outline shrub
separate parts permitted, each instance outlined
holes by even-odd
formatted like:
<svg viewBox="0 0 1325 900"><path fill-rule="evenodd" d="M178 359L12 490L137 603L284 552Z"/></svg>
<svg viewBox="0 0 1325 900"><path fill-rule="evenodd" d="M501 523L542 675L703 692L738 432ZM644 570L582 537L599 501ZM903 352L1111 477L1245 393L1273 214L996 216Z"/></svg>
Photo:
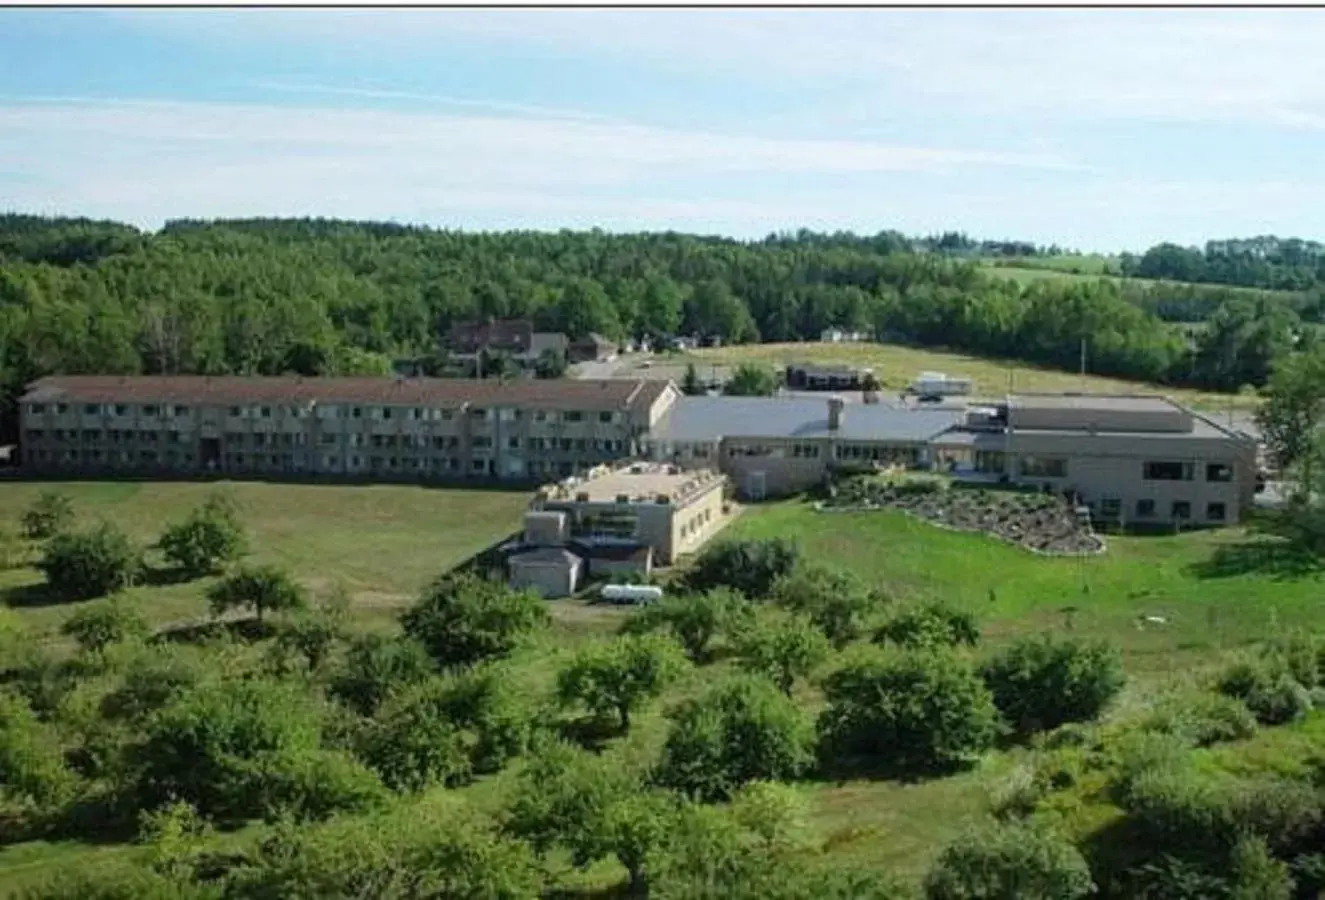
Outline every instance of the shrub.
<svg viewBox="0 0 1325 900"><path fill-rule="evenodd" d="M557 683L558 697L564 705L581 703L600 719L615 714L622 732L629 729L631 712L649 698L656 696L684 670L685 659L678 645L669 639L654 635L620 637L610 642L592 645L579 652L569 666L559 673Z"/></svg>
<svg viewBox="0 0 1325 900"><path fill-rule="evenodd" d="M466 574L456 576L446 575L434 580L422 598L400 618L405 632L419 641L440 666L469 666L484 660L506 657L529 633L546 626L550 619L544 601L530 591L512 591L499 582Z"/></svg>
<svg viewBox="0 0 1325 900"><path fill-rule="evenodd" d="M1266 725L1279 725L1302 718L1312 707L1310 695L1292 676L1285 666L1277 664L1272 658L1257 661L1245 660L1232 664L1220 677L1217 687L1221 694L1241 701L1249 708L1259 722Z"/></svg>
<svg viewBox="0 0 1325 900"><path fill-rule="evenodd" d="M433 673L433 664L424 647L413 639L402 637L389 637L377 634L368 634L355 639L349 648L343 668L331 681L331 693L362 715L372 715L391 692L425 681Z"/></svg>
<svg viewBox="0 0 1325 900"><path fill-rule="evenodd" d="M823 632L835 649L841 649L864 634L868 621L884 602L882 596L871 590L851 573L817 566L802 567L779 579L773 587L773 595L778 602L789 609L805 615Z"/></svg>
<svg viewBox="0 0 1325 900"><path fill-rule="evenodd" d="M1219 743L1246 739L1255 735L1257 728L1256 718L1242 701L1220 694L1201 694L1188 700L1171 702L1161 707L1144 722L1144 727L1149 730L1178 736L1193 746L1204 747Z"/></svg>
<svg viewBox="0 0 1325 900"><path fill-rule="evenodd" d="M767 676L777 684L784 694L791 695L796 679L806 677L829 656L830 646L822 631L800 616L790 616L782 620L753 627L744 631L740 637L737 649L741 666L749 671Z"/></svg>
<svg viewBox="0 0 1325 900"><path fill-rule="evenodd" d="M230 574L209 588L207 595L213 615L219 616L234 608L252 608L259 622L263 620L264 613L292 611L305 608L307 604L306 594L287 572L277 566L264 565L243 568Z"/></svg>
<svg viewBox="0 0 1325 900"><path fill-rule="evenodd" d="M107 864L57 868L56 873L41 883L32 886L15 895L23 900L210 900L217 897L217 892L213 889L180 881L157 873L145 867L130 862L117 861Z"/></svg>
<svg viewBox="0 0 1325 900"><path fill-rule="evenodd" d="M288 621L281 624L277 636L277 644L283 651L298 653L304 658L309 671L315 672L321 668L336 641L343 637L346 617L346 607L337 605L321 605L313 609L299 612Z"/></svg>
<svg viewBox="0 0 1325 900"><path fill-rule="evenodd" d="M1107 704L1122 688L1125 682L1120 654L1107 644L1055 639L1046 635L1022 639L984 664L980 671L993 696L995 704L1008 722L1022 734L1054 728L1069 722L1089 721L1097 717Z"/></svg>
<svg viewBox="0 0 1325 900"><path fill-rule="evenodd" d="M197 684L203 676L202 666L182 650L172 645L147 646L124 667L120 684L105 695L101 704L101 715L107 719L140 722L155 711L165 706L178 695Z"/></svg>
<svg viewBox="0 0 1325 900"><path fill-rule="evenodd" d="M979 632L971 613L957 610L943 603L930 603L919 606L914 606L899 613L877 631L874 637L876 643L890 642L904 648L941 648L961 645L974 646L979 642Z"/></svg>
<svg viewBox="0 0 1325 900"><path fill-rule="evenodd" d="M213 493L201 506L191 512L185 521L166 528L158 543L165 558L189 576L200 576L218 572L225 564L236 560L243 555L246 544L244 530L234 503L227 495Z"/></svg>
<svg viewBox="0 0 1325 900"><path fill-rule="evenodd" d="M684 585L692 591L701 592L723 587L737 591L752 599L762 599L768 596L777 580L790 574L800 562L799 551L794 543L780 538L766 540L724 541L711 544L702 551L684 578Z"/></svg>
<svg viewBox="0 0 1325 900"><path fill-rule="evenodd" d="M825 758L862 758L873 765L901 773L946 771L971 763L991 745L999 730L998 713L987 688L965 661L946 653L909 653L893 658L864 659L849 665L828 678L824 686L828 707L820 716L819 726Z"/></svg>
<svg viewBox="0 0 1325 900"><path fill-rule="evenodd" d="M689 594L667 597L637 613L628 621L622 631L639 635L666 627L684 649L693 662L702 663L708 658L712 640L721 632L736 629L749 620L750 604L744 597L728 589L719 588L703 594Z"/></svg>
<svg viewBox="0 0 1325 900"><path fill-rule="evenodd" d="M462 733L437 709L426 703L404 702L384 709L377 720L369 724L360 740L359 754L387 786L399 791L418 791L434 783L445 783L453 786L468 778L470 768Z"/></svg>
<svg viewBox="0 0 1325 900"><path fill-rule="evenodd" d="M150 629L145 619L131 606L115 600L108 600L88 605L78 610L61 625L61 633L74 639L84 652L99 653L109 645L148 634Z"/></svg>
<svg viewBox="0 0 1325 900"><path fill-rule="evenodd" d="M673 716L673 725L666 742L656 777L661 784L708 803L730 799L737 789L755 780L791 780L809 769L814 760L815 731L811 719L769 681L757 676L742 676L712 689L702 697L684 704Z"/></svg>
<svg viewBox="0 0 1325 900"><path fill-rule="evenodd" d="M20 698L6 692L0 692L0 784L5 798L31 804L41 815L49 815L70 799L77 780L64 764L57 735L52 727L38 720L29 706Z"/></svg>
<svg viewBox="0 0 1325 900"><path fill-rule="evenodd" d="M82 600L100 597L130 586L140 567L140 555L124 533L110 523L102 523L91 530L82 532L60 532L52 537L37 565L44 575L52 593L64 600Z"/></svg>
<svg viewBox="0 0 1325 900"><path fill-rule="evenodd" d="M1069 842L1052 834L1021 823L985 827L966 834L945 849L927 875L924 888L926 900L1076 900L1094 893L1095 888L1088 865L1079 851Z"/></svg>
<svg viewBox="0 0 1325 900"><path fill-rule="evenodd" d="M45 540L67 530L72 526L75 514L72 502L67 495L52 491L47 491L42 493L22 515L21 524L24 536L33 540Z"/></svg>

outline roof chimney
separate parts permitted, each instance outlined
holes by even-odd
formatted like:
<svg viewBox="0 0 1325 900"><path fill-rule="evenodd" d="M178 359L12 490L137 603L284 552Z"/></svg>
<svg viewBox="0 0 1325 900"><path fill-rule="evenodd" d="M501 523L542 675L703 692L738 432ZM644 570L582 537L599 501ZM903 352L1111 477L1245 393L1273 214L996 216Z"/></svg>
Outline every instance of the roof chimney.
<svg viewBox="0 0 1325 900"><path fill-rule="evenodd" d="M837 397L833 397L828 400L828 427L830 431L836 431L840 429L845 405L845 401L841 398Z"/></svg>

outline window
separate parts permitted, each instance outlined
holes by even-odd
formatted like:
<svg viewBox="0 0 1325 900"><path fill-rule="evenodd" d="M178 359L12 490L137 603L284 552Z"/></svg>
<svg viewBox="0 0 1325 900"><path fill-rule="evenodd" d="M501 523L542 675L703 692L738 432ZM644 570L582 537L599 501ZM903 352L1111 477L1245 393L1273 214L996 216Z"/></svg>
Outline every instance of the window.
<svg viewBox="0 0 1325 900"><path fill-rule="evenodd" d="M1067 459L1059 457L1046 457L1022 456L1020 469L1023 476L1036 477L1062 478L1067 476Z"/></svg>
<svg viewBox="0 0 1325 900"><path fill-rule="evenodd" d="M587 449L587 440L582 438L574 440L574 447L576 451L582 452Z"/></svg>
<svg viewBox="0 0 1325 900"><path fill-rule="evenodd" d="M516 437L508 438L507 445L508 449L512 450L516 450L520 449L520 438Z"/></svg>
<svg viewBox="0 0 1325 900"><path fill-rule="evenodd" d="M29 442L42 440L43 432L37 429L29 429L26 434L26 438Z"/></svg>
<svg viewBox="0 0 1325 900"><path fill-rule="evenodd" d="M481 420L487 418L487 410L482 407L471 409L470 416L473 419L477 419Z"/></svg>
<svg viewBox="0 0 1325 900"><path fill-rule="evenodd" d="M148 450L141 451L141 461L149 463L155 463L157 460L157 455L156 451Z"/></svg>
<svg viewBox="0 0 1325 900"><path fill-rule="evenodd" d="M472 441L472 447L477 448L486 449L492 447L492 438L484 436L475 436Z"/></svg>
<svg viewBox="0 0 1325 900"><path fill-rule="evenodd" d="M1121 499L1117 498L1101 498L1099 506L1101 516L1106 519L1116 519L1120 517L1122 504Z"/></svg>
<svg viewBox="0 0 1325 900"><path fill-rule="evenodd" d="M233 406L229 408L229 417L242 417L242 408L237 406Z"/></svg>
<svg viewBox="0 0 1325 900"><path fill-rule="evenodd" d="M142 406L142 414L146 417L156 417L159 412L159 407L156 405L149 405L151 404Z"/></svg>
<svg viewBox="0 0 1325 900"><path fill-rule="evenodd" d="M598 419L600 423L612 423L614 416L613 412L608 411L599 412Z"/></svg>
<svg viewBox="0 0 1325 900"><path fill-rule="evenodd" d="M351 417L357 419L362 418L362 408L357 406L351 408Z"/></svg>
<svg viewBox="0 0 1325 900"><path fill-rule="evenodd" d="M1171 507L1171 518L1175 520L1188 520L1191 516L1191 504L1187 501L1173 501Z"/></svg>
<svg viewBox="0 0 1325 900"><path fill-rule="evenodd" d="M84 407L84 413L88 415L97 415L101 413L101 408L99 404L86 404Z"/></svg>
<svg viewBox="0 0 1325 900"><path fill-rule="evenodd" d="M1226 507L1224 503L1220 502L1212 502L1207 504L1206 511L1206 519L1209 521L1216 521L1221 522L1225 521L1226 515Z"/></svg>
<svg viewBox="0 0 1325 900"><path fill-rule="evenodd" d="M449 409L444 409L440 410L439 409L440 417L443 421L448 421L452 420L453 416L453 411Z"/></svg>
<svg viewBox="0 0 1325 900"><path fill-rule="evenodd" d="M85 442L96 442L101 440L101 432L97 430L84 430L82 433L82 437Z"/></svg>
<svg viewBox="0 0 1325 900"><path fill-rule="evenodd" d="M260 407L260 414L262 418L270 418L272 412L271 407L267 406Z"/></svg>
<svg viewBox="0 0 1325 900"><path fill-rule="evenodd" d="M33 415L40 415L45 413L45 405L38 403L29 404L29 413Z"/></svg>
<svg viewBox="0 0 1325 900"><path fill-rule="evenodd" d="M176 417L186 417L189 413L189 407L184 405L176 405L172 414Z"/></svg>
<svg viewBox="0 0 1325 900"><path fill-rule="evenodd" d="M380 435L372 435L372 446L375 448L382 448L384 445L384 436Z"/></svg>
<svg viewBox="0 0 1325 900"><path fill-rule="evenodd" d="M583 421L584 415L582 411L568 411L563 414L565 421L570 422L579 422Z"/></svg>
<svg viewBox="0 0 1325 900"><path fill-rule="evenodd" d="M392 408L388 407L383 407L381 410L381 418L384 420L390 420L392 417Z"/></svg>
<svg viewBox="0 0 1325 900"><path fill-rule="evenodd" d="M168 434L168 442L174 444L180 443L181 436L179 431L170 431Z"/></svg>
<svg viewBox="0 0 1325 900"><path fill-rule="evenodd" d="M551 415L550 413L544 410L539 410L534 412L534 421L539 422L545 422L549 420Z"/></svg>
<svg viewBox="0 0 1325 900"><path fill-rule="evenodd" d="M324 445L333 445L337 443L337 435L333 433L320 434L320 443Z"/></svg>
<svg viewBox="0 0 1325 900"><path fill-rule="evenodd" d="M1231 482L1233 478L1233 470L1231 465L1224 463L1211 463L1206 465L1206 480L1209 482Z"/></svg>
<svg viewBox="0 0 1325 900"><path fill-rule="evenodd" d="M1144 463L1143 479L1148 480L1185 481L1193 480L1194 466L1191 462L1171 461L1148 461Z"/></svg>
<svg viewBox="0 0 1325 900"><path fill-rule="evenodd" d="M1146 518L1153 517L1155 513L1155 501L1152 499L1143 499L1136 502L1136 516L1139 518Z"/></svg>
<svg viewBox="0 0 1325 900"><path fill-rule="evenodd" d="M483 472L486 468L486 461L482 459L473 459L471 462L471 469L475 472Z"/></svg>
<svg viewBox="0 0 1325 900"><path fill-rule="evenodd" d="M819 446L812 444L795 444L792 448L792 454L794 458L801 458L814 459L819 457Z"/></svg>
<svg viewBox="0 0 1325 900"><path fill-rule="evenodd" d="M119 404L114 407L114 414L118 417L123 417L128 415L128 406L123 404Z"/></svg>
<svg viewBox="0 0 1325 900"><path fill-rule="evenodd" d="M65 415L68 411L68 405L64 403L61 403L56 405L56 413L59 415Z"/></svg>
<svg viewBox="0 0 1325 900"><path fill-rule="evenodd" d="M424 417L424 410L421 408L414 408L412 411L412 418L415 420L422 420Z"/></svg>

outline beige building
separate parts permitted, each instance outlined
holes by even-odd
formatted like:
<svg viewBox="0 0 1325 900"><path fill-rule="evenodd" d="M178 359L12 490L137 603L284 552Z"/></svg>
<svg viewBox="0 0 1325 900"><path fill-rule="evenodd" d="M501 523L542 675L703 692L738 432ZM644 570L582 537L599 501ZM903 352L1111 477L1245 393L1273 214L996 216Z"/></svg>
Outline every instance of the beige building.
<svg viewBox="0 0 1325 900"><path fill-rule="evenodd" d="M710 469L686 469L666 464L638 462L616 467L604 467L590 472L587 477L570 479L540 489L530 507L538 512L564 512L569 539L593 560L595 547L647 548L651 551L644 565L673 563L679 556L696 551L714 534L722 519L727 478ZM622 571L609 563L605 570Z"/></svg>
<svg viewBox="0 0 1325 900"><path fill-rule="evenodd" d="M404 480L503 479L541 481L565 476L634 454L639 442L680 393L668 382L621 380L480 381L461 379L360 377L348 378L159 376L55 376L33 383L20 400L22 463L30 471L126 474L326 475Z"/></svg>

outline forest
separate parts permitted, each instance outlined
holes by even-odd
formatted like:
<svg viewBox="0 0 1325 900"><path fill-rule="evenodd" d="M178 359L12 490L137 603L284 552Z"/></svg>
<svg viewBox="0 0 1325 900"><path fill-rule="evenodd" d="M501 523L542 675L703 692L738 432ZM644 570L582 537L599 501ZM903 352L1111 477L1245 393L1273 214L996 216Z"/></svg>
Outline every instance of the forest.
<svg viewBox="0 0 1325 900"><path fill-rule="evenodd" d="M1233 290L1224 286L1117 279L1045 281L1023 285L991 276L969 259L944 252L945 241L913 241L895 231L869 236L799 232L753 242L669 233L612 235L599 231L470 233L379 223L314 220L173 221L155 233L108 221L11 215L0 217L0 395L7 436L12 438L14 399L29 380L50 373L371 373L388 371L393 357L436 354L439 334L454 321L529 315L541 326L579 336L591 330L616 337L692 333L729 343L813 339L827 326L874 332L884 339L1077 369L1084 340L1090 373L1233 391L1265 383L1274 358L1311 339L1321 308L1321 285L1297 293ZM1169 278L1154 268L1155 249L1136 263L1137 273ZM1317 259L1306 250L1284 259ZM1194 330L1171 323L1201 323Z"/></svg>
<svg viewBox="0 0 1325 900"><path fill-rule="evenodd" d="M1278 290L1301 291L1319 288L1325 281L1325 244L1293 238L1284 239L1273 236L1261 236L1248 239L1209 241L1203 249L1182 247L1172 243L1161 243L1149 249L1140 257L1125 256L1122 261L1122 274L1139 277L1189 282L1203 282Z"/></svg>

